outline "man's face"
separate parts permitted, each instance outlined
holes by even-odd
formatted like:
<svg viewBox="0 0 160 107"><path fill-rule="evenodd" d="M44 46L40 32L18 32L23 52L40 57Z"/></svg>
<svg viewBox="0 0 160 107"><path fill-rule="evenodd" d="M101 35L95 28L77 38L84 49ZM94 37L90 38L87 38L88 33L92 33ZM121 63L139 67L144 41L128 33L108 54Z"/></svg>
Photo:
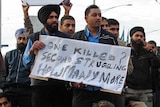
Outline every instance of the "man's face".
<svg viewBox="0 0 160 107"><path fill-rule="evenodd" d="M9 102L5 97L1 97L3 98L0 98L0 107L11 107L11 102Z"/></svg>
<svg viewBox="0 0 160 107"><path fill-rule="evenodd" d="M96 8L92 8L94 9L90 9L90 11L88 15L86 16L85 17L86 22L88 23L88 27L91 28L99 28L101 25L101 19L102 21L101 13L100 9Z"/></svg>
<svg viewBox="0 0 160 107"><path fill-rule="evenodd" d="M24 51L26 47L28 39L27 39L23 33L21 34L20 35L17 40L17 48L22 51Z"/></svg>
<svg viewBox="0 0 160 107"><path fill-rule="evenodd" d="M147 43L145 47L147 50L151 50L155 53L157 53L158 49L155 45L156 44L148 43Z"/></svg>
<svg viewBox="0 0 160 107"><path fill-rule="evenodd" d="M53 11L52 11L47 20L46 24L44 24L44 25L50 34L54 33L58 31L58 15Z"/></svg>
<svg viewBox="0 0 160 107"><path fill-rule="evenodd" d="M102 20L101 24L101 28L106 31L108 30L108 22L106 20Z"/></svg>
<svg viewBox="0 0 160 107"><path fill-rule="evenodd" d="M137 43L142 42L144 42L145 38L142 32L140 31L135 32L132 36L131 39L137 42Z"/></svg>
<svg viewBox="0 0 160 107"><path fill-rule="evenodd" d="M138 49L143 48L145 41L144 43L145 38L142 32L138 31L134 33L131 38L131 45L135 48L140 48Z"/></svg>
<svg viewBox="0 0 160 107"><path fill-rule="evenodd" d="M71 19L67 19L63 21L62 25L60 25L60 31L63 32L67 33L71 35L74 34L75 30L75 21Z"/></svg>
<svg viewBox="0 0 160 107"><path fill-rule="evenodd" d="M111 25L108 27L108 31L113 34L117 39L119 35L119 25Z"/></svg>

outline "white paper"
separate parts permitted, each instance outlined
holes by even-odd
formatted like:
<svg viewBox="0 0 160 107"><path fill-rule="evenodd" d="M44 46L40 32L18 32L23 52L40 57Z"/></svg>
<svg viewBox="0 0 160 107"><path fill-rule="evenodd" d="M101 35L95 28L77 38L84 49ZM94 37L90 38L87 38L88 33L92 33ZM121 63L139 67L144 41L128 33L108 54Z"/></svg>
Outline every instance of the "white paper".
<svg viewBox="0 0 160 107"><path fill-rule="evenodd" d="M43 35L41 35L40 40L47 45L46 46L46 47L38 52L38 55L32 70L31 74L35 76L47 78L51 78L75 82L81 82L85 84L102 87L102 88L110 90L113 90L114 92L121 93L121 92L123 88L127 72L129 58L130 56L130 48L128 47L115 46L115 45L100 44L75 40L62 38Z"/></svg>

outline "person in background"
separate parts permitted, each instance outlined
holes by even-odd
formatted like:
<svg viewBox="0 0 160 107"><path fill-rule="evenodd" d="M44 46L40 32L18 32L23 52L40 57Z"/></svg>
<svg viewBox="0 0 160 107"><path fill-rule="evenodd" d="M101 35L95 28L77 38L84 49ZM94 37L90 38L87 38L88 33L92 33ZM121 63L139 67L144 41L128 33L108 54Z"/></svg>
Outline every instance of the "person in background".
<svg viewBox="0 0 160 107"><path fill-rule="evenodd" d="M101 28L106 31L108 31L108 23L107 18L103 17L102 16Z"/></svg>
<svg viewBox="0 0 160 107"><path fill-rule="evenodd" d="M29 35L29 40L23 57L23 61L24 65L31 65L33 64L35 60L35 56L37 55L37 51L42 49L45 48L45 44L41 41L39 41L39 36L41 35L52 36L56 36L65 38L69 38L71 36L67 34L59 31L58 28L58 20L60 13L60 6L58 5L45 5L39 9L38 14L38 18L40 21L44 26L44 28L40 31ZM32 107L63 107L66 105L64 100L64 96L66 92L66 88L65 86L66 82L61 80L54 79L50 79L47 81L33 78L31 79L32 95Z"/></svg>
<svg viewBox="0 0 160 107"><path fill-rule="evenodd" d="M5 94L7 94L10 98L12 103L12 107L18 107L16 106L23 107L31 107L31 93L30 80L29 76L30 72L30 66L24 66L22 61L24 53L27 43L28 39L27 38L27 34L25 29L23 28L21 28L16 30L15 35L17 42L17 49L12 50L6 53L5 57L5 61L6 77L4 86L3 90Z"/></svg>
<svg viewBox="0 0 160 107"><path fill-rule="evenodd" d="M158 52L158 48L156 42L152 40L151 40L147 42L145 48L148 50L152 50L157 56Z"/></svg>
<svg viewBox="0 0 160 107"><path fill-rule="evenodd" d="M5 72L6 74L5 69L4 59L2 55L1 50L0 51L0 93L4 91L2 89L4 84L5 78L5 74L6 76Z"/></svg>
<svg viewBox="0 0 160 107"><path fill-rule="evenodd" d="M59 26L60 31L68 34L73 35L75 32L75 20L73 16L69 15L71 9L73 5L70 1L68 5L67 5L63 2L62 1L62 5L65 11L64 15L60 20L60 28Z"/></svg>
<svg viewBox="0 0 160 107"><path fill-rule="evenodd" d="M75 33L72 38L74 39L91 42L98 43L114 45L118 45L116 38L110 33L101 29L101 22L102 18L101 16L101 12L98 6L96 5L91 5L87 7L85 11L85 19L87 23L87 25L85 28L85 30L82 30ZM72 85L74 87L73 94L72 107L91 107L93 103L96 103L101 100L107 100L113 103L115 103L115 100L111 99L109 95L105 92L100 91L100 87L99 87L88 85L81 83L77 83L73 82Z"/></svg>
<svg viewBox="0 0 160 107"><path fill-rule="evenodd" d="M60 23L60 31L68 34L71 36L75 33L75 21L74 17L73 17L69 15L65 15L61 18ZM72 103L73 89L69 84L66 84L66 94L64 94L65 102L66 106L68 107L72 107Z"/></svg>
<svg viewBox="0 0 160 107"><path fill-rule="evenodd" d="M153 72L152 68L159 67L160 65L160 61L154 53L145 49L144 47L145 33L144 28L140 26L135 26L130 30L131 46L132 50L131 51L131 58L134 68L132 74L128 75L126 79L126 83L125 94L126 101L128 99L135 99L135 101L139 101L144 102L147 106L148 107L153 107L153 98L152 91L153 93L152 86L152 72Z"/></svg>
<svg viewBox="0 0 160 107"><path fill-rule="evenodd" d="M115 19L109 18L111 19L107 19L108 23L108 31L112 33L116 38L118 41L118 45L122 46L126 46L126 43L123 41L119 39L119 22Z"/></svg>
<svg viewBox="0 0 160 107"><path fill-rule="evenodd" d="M160 105L160 68L156 68L155 70L154 68L154 71L152 75L153 77L153 92L154 94L153 95L154 107L159 107ZM158 48L156 42L153 40L151 40L147 42L145 47L148 51L152 51L156 54L154 55L157 55L158 58L160 58L160 54L158 54Z"/></svg>
<svg viewBox="0 0 160 107"><path fill-rule="evenodd" d="M115 19L109 18L108 20L107 18L108 24L108 31L115 35L117 39L119 35L119 22Z"/></svg>
<svg viewBox="0 0 160 107"><path fill-rule="evenodd" d="M107 30L115 36L118 42L118 45L121 46L127 46L127 43L119 39L119 22L115 19L109 18L111 19L107 19L108 23L108 29ZM128 68L127 72L129 76L132 72L133 70L133 65L131 60L129 60Z"/></svg>
<svg viewBox="0 0 160 107"><path fill-rule="evenodd" d="M75 21L74 17L70 16L69 14L72 7L72 3L70 1L68 5L65 5L64 1L63 3L62 1L62 5L64 9L65 10L64 15L61 19L60 24L60 28L59 26L60 31L68 34L71 35L75 32ZM28 9L29 11L29 6L27 3L26 5L22 5L22 7L24 15L24 25L29 34L33 33L33 26L30 19L29 18ZM71 107L72 103L72 89L67 83L66 86L66 94L64 94L65 101L66 101L65 103L67 107Z"/></svg>
<svg viewBox="0 0 160 107"><path fill-rule="evenodd" d="M66 33L71 34L69 35L73 35L75 32L75 21L74 17L73 17L69 15L66 15L62 17L60 21L60 31Z"/></svg>
<svg viewBox="0 0 160 107"><path fill-rule="evenodd" d="M60 28L59 26L60 31L68 34L71 36L72 35L75 33L75 20L73 16L69 15L72 5L72 4L70 1L68 5L67 5L63 2L62 1L62 5L65 11L64 16L61 18L60 23ZM66 84L66 94L64 94L65 102L65 106L70 107L72 107L72 103L73 89L69 84Z"/></svg>
<svg viewBox="0 0 160 107"><path fill-rule="evenodd" d="M11 107L11 102L9 96L5 95L7 94L1 93L0 94L0 107Z"/></svg>
<svg viewBox="0 0 160 107"><path fill-rule="evenodd" d="M107 19L103 17L102 16L102 21L101 25L102 29L108 31L114 35L118 42L118 45L122 46L126 46L126 43L123 41L122 41L118 38L119 34L119 22L115 19ZM119 107L123 107L125 105L125 101L123 93L121 94L114 94L112 93L109 95L113 97L111 98L116 100L118 101L114 103L117 107L119 104ZM132 73L133 69L133 65L130 59L129 61L127 73L128 75Z"/></svg>

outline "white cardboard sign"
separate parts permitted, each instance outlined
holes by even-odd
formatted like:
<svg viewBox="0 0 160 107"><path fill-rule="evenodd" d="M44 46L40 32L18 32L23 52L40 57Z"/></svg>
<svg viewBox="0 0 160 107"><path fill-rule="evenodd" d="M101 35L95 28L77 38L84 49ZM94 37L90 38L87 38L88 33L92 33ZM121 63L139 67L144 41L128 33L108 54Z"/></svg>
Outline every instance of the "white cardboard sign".
<svg viewBox="0 0 160 107"><path fill-rule="evenodd" d="M50 36L42 35L41 34L40 39L41 41L46 44L46 47L38 52L38 55L32 70L31 75L46 78L52 78L57 79L74 82L81 82L85 84L101 87L105 89L113 91L117 93L121 93L125 80L127 72L129 58L130 56L130 48L128 47L124 47L112 45L94 43L76 40L62 38Z"/></svg>

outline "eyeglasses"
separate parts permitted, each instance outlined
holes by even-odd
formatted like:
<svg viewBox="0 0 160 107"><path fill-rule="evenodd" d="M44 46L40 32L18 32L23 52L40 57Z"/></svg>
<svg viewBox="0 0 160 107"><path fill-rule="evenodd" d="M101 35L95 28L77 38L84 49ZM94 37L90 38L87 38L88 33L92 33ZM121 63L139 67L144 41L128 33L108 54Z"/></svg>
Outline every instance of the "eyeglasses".
<svg viewBox="0 0 160 107"><path fill-rule="evenodd" d="M0 107L2 107L3 104L5 106L10 103L7 101L0 103Z"/></svg>

